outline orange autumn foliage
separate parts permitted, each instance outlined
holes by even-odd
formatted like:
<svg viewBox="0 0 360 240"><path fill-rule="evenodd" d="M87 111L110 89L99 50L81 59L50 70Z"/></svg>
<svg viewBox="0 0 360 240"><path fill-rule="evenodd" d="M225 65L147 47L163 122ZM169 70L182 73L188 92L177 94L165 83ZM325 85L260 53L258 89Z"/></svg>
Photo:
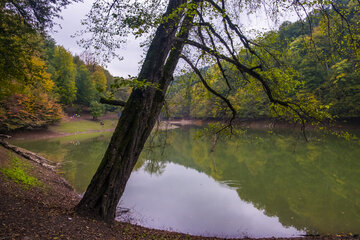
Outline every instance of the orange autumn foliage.
<svg viewBox="0 0 360 240"><path fill-rule="evenodd" d="M18 129L40 128L58 121L62 118L63 114L61 106L51 97L47 93L35 90L27 94L22 93L18 93L10 96L2 100L0 104L0 131L6 132Z"/></svg>

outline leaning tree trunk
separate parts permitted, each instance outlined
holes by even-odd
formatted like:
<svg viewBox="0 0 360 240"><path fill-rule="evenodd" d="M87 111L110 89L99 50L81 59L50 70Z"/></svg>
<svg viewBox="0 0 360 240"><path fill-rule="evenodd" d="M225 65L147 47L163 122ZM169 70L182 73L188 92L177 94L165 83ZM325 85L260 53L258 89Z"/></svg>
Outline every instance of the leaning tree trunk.
<svg viewBox="0 0 360 240"><path fill-rule="evenodd" d="M82 199L76 207L77 212L84 213L89 213L100 217L109 222L114 220L117 205L126 185L128 179L148 137L152 130L158 117L164 102L164 96L173 74L184 44L175 41L176 34L178 31L182 38L187 38L191 28L192 16L190 15L182 20L179 16L166 21L159 26L147 54L138 79L157 84L160 87L147 87L144 89L135 89L131 94L120 119L101 163ZM165 15L169 15L182 4L187 0L170 0Z"/></svg>

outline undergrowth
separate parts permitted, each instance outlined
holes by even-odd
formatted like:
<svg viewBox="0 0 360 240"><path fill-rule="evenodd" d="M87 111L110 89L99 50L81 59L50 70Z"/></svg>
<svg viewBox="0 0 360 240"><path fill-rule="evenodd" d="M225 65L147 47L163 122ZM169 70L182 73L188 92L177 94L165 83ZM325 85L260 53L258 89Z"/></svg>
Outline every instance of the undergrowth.
<svg viewBox="0 0 360 240"><path fill-rule="evenodd" d="M28 172L31 168L31 166L27 163L22 161L17 157L13 155L10 155L10 161L9 165L3 168L0 168L0 172L2 172L2 173L13 181L17 183L23 184L25 188L28 188L37 186L41 186L42 184L39 180L34 177L29 175Z"/></svg>

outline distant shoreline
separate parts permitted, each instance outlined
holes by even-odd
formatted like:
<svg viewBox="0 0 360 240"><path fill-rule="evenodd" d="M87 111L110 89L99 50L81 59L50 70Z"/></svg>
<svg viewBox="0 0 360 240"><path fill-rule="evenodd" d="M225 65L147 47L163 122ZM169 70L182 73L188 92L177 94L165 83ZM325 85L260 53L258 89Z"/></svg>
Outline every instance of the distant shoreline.
<svg viewBox="0 0 360 240"><path fill-rule="evenodd" d="M16 131L11 133L6 133L14 139L19 140L32 138L33 139L47 139L81 134L103 132L110 132L114 131L118 118L113 114L104 116L104 117L97 121L92 120L90 116L86 115L83 115L79 118L66 117L58 124L53 125L48 128L41 128L28 130L28 129ZM239 119L235 121L234 125L244 128L259 129L300 129L299 124L293 124L282 120L266 118L259 118L257 119ZM204 127L211 123L220 122L220 119L191 119L179 118L177 119L167 119L161 120L159 126L155 125L154 129L163 130L169 130L187 126L193 126ZM332 125L332 129L351 130L360 130L360 119L340 119ZM85 127L87 123L94 125L94 124L99 126L95 129L88 129L72 132L64 132L57 130L64 124L72 125L71 123L81 124ZM113 126L109 128L104 128L107 126L101 126L101 121L113 121ZM306 127L309 130L315 128L311 125Z"/></svg>

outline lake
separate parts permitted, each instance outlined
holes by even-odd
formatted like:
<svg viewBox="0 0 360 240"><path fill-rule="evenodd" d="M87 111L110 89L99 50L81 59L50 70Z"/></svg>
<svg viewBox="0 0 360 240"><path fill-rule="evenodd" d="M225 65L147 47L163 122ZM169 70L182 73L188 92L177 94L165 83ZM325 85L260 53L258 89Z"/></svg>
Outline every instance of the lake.
<svg viewBox="0 0 360 240"><path fill-rule="evenodd" d="M170 230L204 236L235 237L288 237L313 234L360 233L360 146L358 142L347 141L335 137L309 133L310 142L305 142L301 135L291 130L270 133L265 130L248 130L245 135L230 138L220 139L212 152L212 140L198 137L199 128L189 127L181 128L162 132L149 140L131 176L119 205L117 219L152 228ZM64 176L79 193L83 193L96 169L111 137L111 133L92 133L42 140L14 140L14 144L38 153L59 164L58 172Z"/></svg>

